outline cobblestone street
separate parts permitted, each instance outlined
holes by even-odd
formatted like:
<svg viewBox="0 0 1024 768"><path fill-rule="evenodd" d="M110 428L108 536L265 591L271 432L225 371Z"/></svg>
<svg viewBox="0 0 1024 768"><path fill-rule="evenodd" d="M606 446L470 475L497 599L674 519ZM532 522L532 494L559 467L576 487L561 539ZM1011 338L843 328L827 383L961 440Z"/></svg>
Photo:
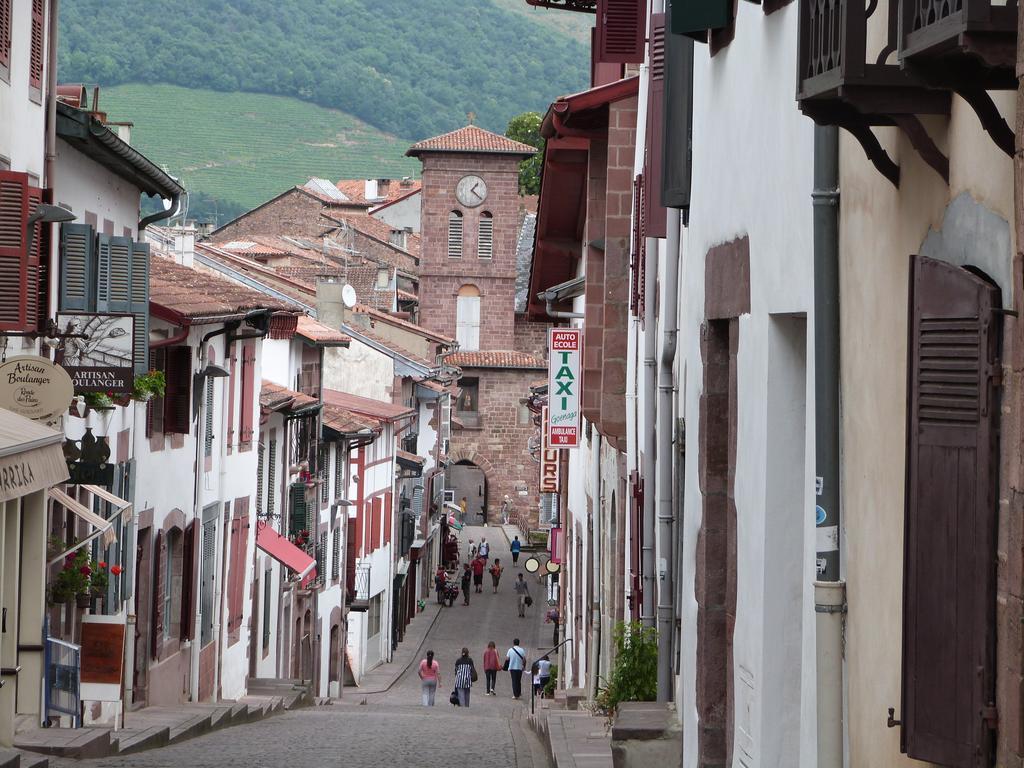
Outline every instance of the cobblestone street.
<svg viewBox="0 0 1024 768"><path fill-rule="evenodd" d="M518 617L512 582L522 570L523 556L518 568L512 568L508 542L498 528L466 527L460 538L461 554L466 557L469 539L479 542L482 534L491 545L491 562L496 556L506 568L497 594L492 593L488 575L482 593L472 593L468 608L459 599L452 608L444 608L409 668L386 691L367 695L354 688L346 688L342 699L329 706L287 712L254 724L232 727L175 745L133 755L81 761L51 759L50 766L90 768L161 768L165 766L192 766L196 768L258 768L290 764L402 768L448 768L456 764L481 768L547 768L545 749L526 721L530 706L525 676L523 700L512 701L509 674L499 672L496 697L485 696L482 656L488 640L494 640L502 657L514 638L519 637L532 662L540 646L550 647L550 626L543 623L545 605L543 585L527 575L535 602L524 619ZM480 673L468 710L451 707L447 700L453 684L453 665L463 645L468 647ZM419 660L428 648L434 650L443 674L434 709L420 707L420 683L415 670Z"/></svg>

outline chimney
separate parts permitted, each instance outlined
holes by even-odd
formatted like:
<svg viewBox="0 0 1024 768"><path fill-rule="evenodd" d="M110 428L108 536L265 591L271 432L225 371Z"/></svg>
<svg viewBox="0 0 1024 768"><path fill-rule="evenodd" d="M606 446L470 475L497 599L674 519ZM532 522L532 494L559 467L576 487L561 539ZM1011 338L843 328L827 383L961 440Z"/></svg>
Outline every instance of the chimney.
<svg viewBox="0 0 1024 768"><path fill-rule="evenodd" d="M375 179L366 179L364 187L364 196L367 201L372 201L378 199L378 181Z"/></svg>
<svg viewBox="0 0 1024 768"><path fill-rule="evenodd" d="M194 264L195 246L195 228L191 226L174 228L170 231L173 237L173 257L175 262L185 267L192 268Z"/></svg>
<svg viewBox="0 0 1024 768"><path fill-rule="evenodd" d="M340 329L345 321L347 311L343 302L342 291L345 283L338 279L330 278L316 281L316 295L317 317L318 322L335 329Z"/></svg>

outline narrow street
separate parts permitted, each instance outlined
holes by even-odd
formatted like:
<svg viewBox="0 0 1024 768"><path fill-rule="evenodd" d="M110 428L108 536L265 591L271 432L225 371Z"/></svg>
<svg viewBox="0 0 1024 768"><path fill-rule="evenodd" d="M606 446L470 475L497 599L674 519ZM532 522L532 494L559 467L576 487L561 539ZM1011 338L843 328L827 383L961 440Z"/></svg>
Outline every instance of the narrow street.
<svg viewBox="0 0 1024 768"><path fill-rule="evenodd" d="M531 594L536 601L525 618L518 618L512 584L526 556L520 558L519 568L512 568L508 543L499 528L465 527L460 538L461 554L466 557L469 539L479 542L481 535L491 544L491 563L496 556L506 568L497 594L492 593L489 575L485 574L484 593L471 593L470 606L462 606L461 598L450 608L445 607L425 639L416 660L387 691L368 695L347 687L342 698L330 706L286 712L258 723L227 728L180 744L131 755L84 761L51 759L50 766L93 768L138 766L148 768L187 765L196 768L252 768L299 763L304 765L421 768L447 768L456 764L481 768L546 768L549 764L540 740L527 723L530 705L525 675L523 700L512 701L509 674L499 671L496 697L485 696L482 656L488 640L494 640L502 657L517 636L531 661L538 657L537 649L550 647L550 626L544 624L543 585L531 580ZM447 703L453 682L453 665L464 644L469 649L479 671L479 681L473 685L469 710L457 708ZM421 707L417 662L429 648L433 650L443 673L433 710Z"/></svg>

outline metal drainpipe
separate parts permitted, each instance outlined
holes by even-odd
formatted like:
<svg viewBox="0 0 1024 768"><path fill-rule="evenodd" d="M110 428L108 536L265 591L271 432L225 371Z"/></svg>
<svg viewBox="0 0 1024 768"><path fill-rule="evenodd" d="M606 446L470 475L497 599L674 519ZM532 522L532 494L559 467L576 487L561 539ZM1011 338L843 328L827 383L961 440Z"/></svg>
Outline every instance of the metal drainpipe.
<svg viewBox="0 0 1024 768"><path fill-rule="evenodd" d="M816 565L818 580L814 582L816 620L817 740L819 768L843 768L843 630L845 607L845 584L840 577L840 555L838 541L840 526L840 427L839 404L840 391L839 264L839 212L838 129L834 126L815 126L813 210L815 440L817 546Z"/></svg>
<svg viewBox="0 0 1024 768"><path fill-rule="evenodd" d="M55 186L56 144L56 105L57 65L59 34L59 0L50 0L47 35L48 33L47 90L47 121L45 139L44 162L44 185L52 190Z"/></svg>
<svg viewBox="0 0 1024 768"><path fill-rule="evenodd" d="M643 490L641 572L642 580L642 602L641 621L644 627L655 628L655 606L657 587L656 574L656 459L658 455L656 423L657 377L657 348L656 285L658 270L658 239L647 238L647 255L645 261L643 384L643 454L641 464Z"/></svg>
<svg viewBox="0 0 1024 768"><path fill-rule="evenodd" d="M675 525L673 476L674 468L674 423L673 419L675 391L673 371L677 346L677 315L679 260L681 222L679 210L669 209L667 216L666 252L661 309L661 348L658 384L657 425L657 528L657 562L659 583L657 612L658 648L657 701L666 702L673 700L672 676L673 672L672 655L676 644L670 641L675 629L674 569L675 565Z"/></svg>
<svg viewBox="0 0 1024 768"><path fill-rule="evenodd" d="M591 425L591 452L592 546L591 558L593 570L591 602L592 618L592 652L588 664L592 670L594 694L596 698L599 690L601 649L601 571L601 547L600 542L601 532L600 464L601 437L595 426Z"/></svg>

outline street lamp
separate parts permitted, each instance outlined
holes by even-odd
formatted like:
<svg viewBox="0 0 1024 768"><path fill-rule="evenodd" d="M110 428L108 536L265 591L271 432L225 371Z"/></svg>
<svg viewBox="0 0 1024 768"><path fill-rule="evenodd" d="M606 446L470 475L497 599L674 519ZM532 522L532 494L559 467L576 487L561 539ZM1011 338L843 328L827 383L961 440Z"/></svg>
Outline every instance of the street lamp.
<svg viewBox="0 0 1024 768"><path fill-rule="evenodd" d="M46 224L55 223L63 223L72 221L76 218L74 213L63 207L49 204L39 204L27 220L27 253L31 253L33 244L35 229L35 224L40 223Z"/></svg>

